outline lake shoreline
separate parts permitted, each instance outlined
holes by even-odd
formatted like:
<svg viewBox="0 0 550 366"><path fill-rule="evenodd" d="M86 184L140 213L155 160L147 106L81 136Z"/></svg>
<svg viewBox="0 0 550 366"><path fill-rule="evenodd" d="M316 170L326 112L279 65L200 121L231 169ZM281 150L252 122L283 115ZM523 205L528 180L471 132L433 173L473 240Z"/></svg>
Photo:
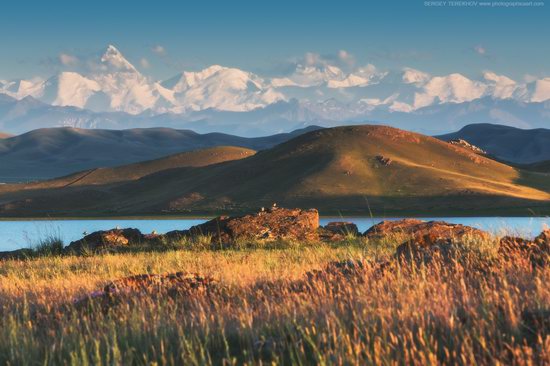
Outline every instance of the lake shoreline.
<svg viewBox="0 0 550 366"><path fill-rule="evenodd" d="M510 208L506 209L468 210L388 210L381 213L375 212L369 213L368 210L362 211L349 211L345 212L328 210L320 213L319 218L337 217L342 218L358 218L365 219L372 218L376 219L413 218L446 218L450 217L473 218L487 218L492 217L515 218L543 218L550 217L550 208L537 208L536 210L529 208ZM0 216L0 221L48 221L71 220L147 220L151 219L160 220L173 220L182 219L186 220L195 219L209 219L220 216L236 216L249 214L258 210L244 210L241 211L198 212L191 214L136 214L116 215L106 214L78 215L79 214L47 216L45 215L29 216Z"/></svg>

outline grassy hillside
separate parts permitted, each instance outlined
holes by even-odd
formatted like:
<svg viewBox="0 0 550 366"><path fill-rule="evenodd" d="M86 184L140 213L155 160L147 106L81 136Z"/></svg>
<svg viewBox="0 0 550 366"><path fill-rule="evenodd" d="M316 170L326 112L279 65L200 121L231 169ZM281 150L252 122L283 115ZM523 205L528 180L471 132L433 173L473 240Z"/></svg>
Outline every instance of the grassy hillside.
<svg viewBox="0 0 550 366"><path fill-rule="evenodd" d="M254 155L256 152L250 149L230 146L220 146L211 148L198 150L171 155L163 158L109 168L100 168L83 171L60 178L28 184L26 186L33 189L40 188L51 188L75 186L98 185L102 185L135 180L154 173L165 170L186 167L202 167L227 161L242 159Z"/></svg>
<svg viewBox="0 0 550 366"><path fill-rule="evenodd" d="M90 186L68 187L61 189L32 189L16 185L16 191L0 195L0 212L5 215L30 213L51 214L61 213L70 214L90 213L117 214L246 210L275 203L288 206L316 207L330 212L364 212L373 209L380 215L388 211L417 211L430 212L463 210L494 209L541 206L547 205L550 199L550 183L544 174L525 172L431 137L383 126L351 126L314 131L244 159L203 167L188 167L161 171L131 182L94 187Z"/></svg>

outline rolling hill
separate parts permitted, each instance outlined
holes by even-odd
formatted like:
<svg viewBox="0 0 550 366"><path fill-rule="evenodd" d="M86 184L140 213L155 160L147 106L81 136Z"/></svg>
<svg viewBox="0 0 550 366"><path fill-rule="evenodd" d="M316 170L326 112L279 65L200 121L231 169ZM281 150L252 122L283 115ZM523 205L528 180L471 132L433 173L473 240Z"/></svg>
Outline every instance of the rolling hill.
<svg viewBox="0 0 550 366"><path fill-rule="evenodd" d="M0 215L5 216L30 215L116 215L244 211L277 203L284 206L317 207L323 212L359 213L383 215L389 213L464 213L512 210L527 213L527 209L546 209L550 203L550 181L547 174L523 171L476 154L467 149L449 144L434 138L389 127L364 125L332 128L310 132L246 158L200 167L186 167L160 171L129 182L101 185L83 185L60 188L23 185L7 185L0 188Z"/></svg>
<svg viewBox="0 0 550 366"><path fill-rule="evenodd" d="M159 158L176 153L218 146L235 146L257 150L266 149L308 131L318 129L314 126L290 133L254 138L246 138L218 133L199 134L189 130L177 130L165 128L119 130L94 130L70 128L52 128L35 130L18 136L0 140L0 182L25 182L44 179L49 179L81 171L102 167L111 167Z"/></svg>
<svg viewBox="0 0 550 366"><path fill-rule="evenodd" d="M229 146L218 146L218 147L196 150L175 154L162 158L115 167L103 168L97 168L79 172L55 179L30 183L26 185L27 189L48 188L61 188L92 185L103 185L115 183L132 181L157 172L165 170L186 167L202 167L228 161L242 159L254 155L256 151L245 148ZM6 187L18 187L15 185L9 185Z"/></svg>
<svg viewBox="0 0 550 366"><path fill-rule="evenodd" d="M535 129L521 129L507 126L490 124L474 124L466 126L457 132L439 136L437 137L446 141L452 139L461 138L483 149L496 158L513 163L526 164L550 160L550 130L541 128Z"/></svg>

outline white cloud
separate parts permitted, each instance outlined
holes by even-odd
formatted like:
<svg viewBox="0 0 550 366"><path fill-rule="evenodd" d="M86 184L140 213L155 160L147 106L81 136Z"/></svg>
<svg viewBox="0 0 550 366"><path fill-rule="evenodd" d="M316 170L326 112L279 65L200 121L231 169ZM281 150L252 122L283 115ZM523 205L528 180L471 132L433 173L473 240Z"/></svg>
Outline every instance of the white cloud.
<svg viewBox="0 0 550 366"><path fill-rule="evenodd" d="M430 75L427 73L411 68L404 68L403 70L403 74L402 79L405 84L414 84L418 86L420 86L424 84L430 79Z"/></svg>
<svg viewBox="0 0 550 366"><path fill-rule="evenodd" d="M480 55L485 56L487 55L487 49L481 45L478 45L474 47L474 51Z"/></svg>
<svg viewBox="0 0 550 366"><path fill-rule="evenodd" d="M550 99L550 76L549 78L545 78L538 80L535 82L535 86L531 100L533 102L543 102Z"/></svg>
<svg viewBox="0 0 550 366"><path fill-rule="evenodd" d="M145 58L141 58L140 61L140 63L141 67L146 69L150 67L150 65L149 61Z"/></svg>
<svg viewBox="0 0 550 366"><path fill-rule="evenodd" d="M151 51L157 54L158 55L162 55L160 56L166 55L166 51L164 47L160 45L156 45L151 48Z"/></svg>
<svg viewBox="0 0 550 366"><path fill-rule="evenodd" d="M346 65L350 67L352 67L355 65L356 61L354 56L345 50L340 50L337 56L339 61Z"/></svg>
<svg viewBox="0 0 550 366"><path fill-rule="evenodd" d="M294 69L292 73L285 77L272 79L271 85L275 87L295 86L305 88L319 86L324 86L335 89L354 87L362 87L376 83L387 74L377 69L374 65L370 64L358 67L354 67L356 61L354 56L344 50L340 50L337 55L322 56L316 53L308 52L302 58L295 61Z"/></svg>
<svg viewBox="0 0 550 366"><path fill-rule="evenodd" d="M63 66L73 66L77 65L79 61L78 58L72 55L61 53L59 56L59 60Z"/></svg>

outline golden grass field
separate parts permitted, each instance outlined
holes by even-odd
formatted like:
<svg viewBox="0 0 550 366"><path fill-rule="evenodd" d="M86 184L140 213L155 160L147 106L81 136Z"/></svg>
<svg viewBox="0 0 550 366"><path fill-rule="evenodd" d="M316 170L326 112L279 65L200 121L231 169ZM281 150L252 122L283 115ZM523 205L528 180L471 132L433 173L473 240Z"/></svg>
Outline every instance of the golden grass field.
<svg viewBox="0 0 550 366"><path fill-rule="evenodd" d="M463 250L452 260L435 259L429 263L416 265L393 262L381 272L379 264L391 258L399 239L379 242L350 238L341 243L319 244L276 243L269 246L244 246L240 249L214 250L185 246L178 250L101 255L85 257L45 257L20 261L0 262L0 364L17 365L67 364L72 365L183 365L283 364L362 365L425 365L448 364L475 365L541 365L550 364L550 268L534 266L521 256L509 261L496 260L496 243L491 240ZM77 311L72 300L100 289L111 280L142 273L169 273L185 271L214 277L225 289L218 293L168 297L138 296L111 308L93 307ZM323 269L329 262L364 258L365 269L356 275L321 274L307 278L305 272ZM306 285L295 291L297 283Z"/></svg>

